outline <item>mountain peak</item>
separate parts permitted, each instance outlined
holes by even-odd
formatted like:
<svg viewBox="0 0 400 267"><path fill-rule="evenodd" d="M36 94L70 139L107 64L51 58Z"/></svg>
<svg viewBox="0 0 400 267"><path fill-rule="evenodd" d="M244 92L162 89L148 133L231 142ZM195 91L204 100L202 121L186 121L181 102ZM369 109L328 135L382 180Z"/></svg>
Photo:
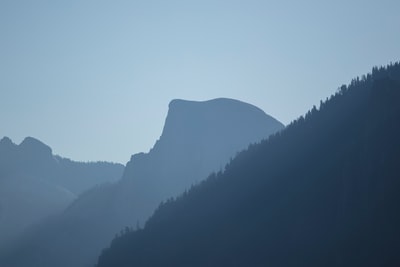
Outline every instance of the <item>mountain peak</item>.
<svg viewBox="0 0 400 267"><path fill-rule="evenodd" d="M201 140L206 136L210 137L217 132L221 133L224 138L234 135L239 135L244 131L253 131L257 132L259 136L250 139L253 141L259 140L263 137L265 138L271 133L283 128L284 125L264 112L256 106L237 100L226 98L217 98L205 101L194 101L178 99L172 100L169 104L169 109L163 131L160 140L165 139L174 139L179 143L183 143L186 138Z"/></svg>
<svg viewBox="0 0 400 267"><path fill-rule="evenodd" d="M169 110L174 109L199 107L208 108L214 106L219 107L217 108L231 107L246 106L247 108L251 107L260 111L263 112L262 110L248 103L243 102L235 99L227 98L214 98L216 99L212 99L203 101L188 100L180 99L174 99L170 101L169 106Z"/></svg>
<svg viewBox="0 0 400 267"><path fill-rule="evenodd" d="M13 144L12 140L8 137L6 136L4 136L0 141L0 145L8 145Z"/></svg>
<svg viewBox="0 0 400 267"><path fill-rule="evenodd" d="M231 156L245 148L251 143L258 142L272 134L284 128L284 125L255 106L241 101L227 98L217 98L205 101L195 101L179 99L172 100L169 104L169 108L162 133L160 137L152 148L149 153L141 153L133 155L126 169L129 169L133 162L137 171L139 166L146 165L147 158L151 158L159 160L163 166L175 167L180 165L184 165L188 168L188 164L183 162L196 162L196 166L201 169L196 172L198 177L206 177L210 171L215 171L222 166L224 166ZM203 168L203 166L212 166L212 168ZM190 167L194 172L194 166Z"/></svg>
<svg viewBox="0 0 400 267"><path fill-rule="evenodd" d="M30 153L36 153L44 155L51 155L52 153L52 149L47 145L37 139L36 139L32 137L27 137L20 143L19 147L20 149Z"/></svg>
<svg viewBox="0 0 400 267"><path fill-rule="evenodd" d="M170 101L169 106L178 104L183 103L204 103L222 102L234 102L245 103L241 101L229 98L225 98L221 97L222 98L218 98L207 100L202 101L194 100L178 99L174 99Z"/></svg>
<svg viewBox="0 0 400 267"><path fill-rule="evenodd" d="M0 141L0 149L5 151L9 151L11 148L11 150L15 148L16 146L9 137L4 136Z"/></svg>

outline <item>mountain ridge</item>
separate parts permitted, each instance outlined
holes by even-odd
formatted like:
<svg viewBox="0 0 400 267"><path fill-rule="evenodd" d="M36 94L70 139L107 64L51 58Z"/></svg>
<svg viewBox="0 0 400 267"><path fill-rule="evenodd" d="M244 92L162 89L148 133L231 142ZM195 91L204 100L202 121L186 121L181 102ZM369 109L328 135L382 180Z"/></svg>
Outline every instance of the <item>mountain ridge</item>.
<svg viewBox="0 0 400 267"><path fill-rule="evenodd" d="M103 162L93 163L85 163L77 162L52 154L52 149L41 141L32 137L26 137L18 146L8 137L3 137L0 142L0 245L4 245L11 240L18 237L28 227L50 216L63 211L77 196L94 185L109 181L117 180L122 174L123 165Z"/></svg>
<svg viewBox="0 0 400 267"><path fill-rule="evenodd" d="M253 106L244 102L219 99L221 100L195 102L191 101L177 100L169 102L170 109L167 115L163 131L153 148L147 153L139 153L132 156L125 169L121 180L114 184L99 186L90 190L74 201L58 219L56 224L50 223L42 226L42 230L31 241L26 241L20 250L28 253L22 258L10 256L7 265L12 266L23 266L27 264L40 267L55 266L64 267L88 265L93 263L103 247L122 229L127 226L142 225L152 213L162 200L172 197L204 179L211 172L224 166L235 153L246 148L251 142L258 142L285 126ZM40 262L34 256L39 254L46 255ZM240 117L235 113L242 108L246 111ZM37 243L41 243L41 248L34 247ZM70 253L77 256L73 258L69 257ZM185 110L180 109L183 104ZM177 105L180 111L176 112ZM69 232L68 236L62 234ZM20 255L17 251L15 255Z"/></svg>
<svg viewBox="0 0 400 267"><path fill-rule="evenodd" d="M289 266L395 266L399 265L398 246L400 216L397 211L400 200L398 193L400 187L399 174L400 128L400 64L396 63L383 68L374 68L371 74L352 80L349 86L342 86L334 96L289 125L282 131L238 154L227 166L225 171L213 174L206 180L174 200L163 203L148 221L143 229L129 231L114 239L109 249L104 250L98 261L97 267L120 266Z"/></svg>

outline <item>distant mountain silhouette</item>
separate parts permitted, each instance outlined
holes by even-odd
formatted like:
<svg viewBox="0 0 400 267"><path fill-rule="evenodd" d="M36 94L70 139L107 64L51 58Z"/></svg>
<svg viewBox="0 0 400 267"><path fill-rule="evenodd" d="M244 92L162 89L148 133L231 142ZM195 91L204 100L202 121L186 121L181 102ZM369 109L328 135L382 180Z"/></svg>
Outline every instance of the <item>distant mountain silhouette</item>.
<svg viewBox="0 0 400 267"><path fill-rule="evenodd" d="M257 142L280 130L285 126L255 106L232 99L220 98L202 102L179 100L170 101L169 109L162 135L149 153L140 153L132 156L131 160L127 165L119 189L118 198L116 208L121 209L121 213L125 217L124 211L131 209L135 211L127 222L143 224L153 212L160 202L170 197L176 196L207 177L213 171L222 170L232 157L252 143Z"/></svg>
<svg viewBox="0 0 400 267"><path fill-rule="evenodd" d="M142 230L127 231L113 241L110 248L104 251L99 260L98 267L123 266L149 267L164 266L246 266L333 266L400 266L400 216L399 212L400 198L400 64L396 63L385 68L374 68L372 74L353 80L349 86L342 86L336 94L321 104L319 110L315 107L279 133L239 154L226 168L224 172L211 175L207 180L176 199L168 201L161 205Z"/></svg>
<svg viewBox="0 0 400 267"><path fill-rule="evenodd" d="M284 125L252 105L235 100L222 98L202 102L175 100L171 101L164 128L161 136L149 153L141 153L133 155L125 170L121 181L112 185L97 187L85 193L68 208L63 215L43 225L17 248L6 261L7 266L67 266L92 266L103 248L111 241L114 236L127 226L134 227L138 224L143 224L158 206L160 202L183 192L206 177L211 172L221 170L236 153L248 147L250 143L257 142L282 129ZM42 255L39 259L36 255Z"/></svg>
<svg viewBox="0 0 400 267"><path fill-rule="evenodd" d="M82 192L98 184L115 181L122 175L123 165L102 162L90 163L75 162L52 154L51 148L40 141L31 137L26 137L20 145L16 145L7 136L0 140L0 245L7 240L14 238L28 226L38 222L45 217L62 211Z"/></svg>

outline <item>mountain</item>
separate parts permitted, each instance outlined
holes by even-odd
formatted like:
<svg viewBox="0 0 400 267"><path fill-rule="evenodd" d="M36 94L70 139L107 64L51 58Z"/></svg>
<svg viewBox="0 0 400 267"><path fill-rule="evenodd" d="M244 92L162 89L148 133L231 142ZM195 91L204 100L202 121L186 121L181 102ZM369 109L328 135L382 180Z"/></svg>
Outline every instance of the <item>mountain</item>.
<svg viewBox="0 0 400 267"><path fill-rule="evenodd" d="M132 156L126 167L122 178L118 183L97 187L81 195L62 215L47 223L42 225L0 263L9 266L67 266L93 266L102 249L124 228L143 224L158 206L160 202L183 192L206 177L210 172L220 170L238 152L248 147L250 143L257 142L282 129L284 125L254 106L237 100L221 98L202 102L179 100L171 101L162 134L148 153L140 153Z"/></svg>
<svg viewBox="0 0 400 267"><path fill-rule="evenodd" d="M50 147L38 140L31 137L25 138L21 144L16 145L7 136L0 140L0 244L15 238L29 226L40 221L46 217L63 211L82 192L98 184L115 181L122 176L123 165L103 162L91 163L76 162L53 155Z"/></svg>
<svg viewBox="0 0 400 267"><path fill-rule="evenodd" d="M342 86L335 95L292 123L279 133L239 154L223 171L212 175L206 180L174 200L170 200L162 204L147 222L144 228L135 231L129 230L113 240L110 247L103 252L96 267L117 266L172 266L176 267L185 266L308 266L399 266L400 215L398 211L400 203L400 64L396 63L383 68L374 68L371 74L353 80L349 86Z"/></svg>
<svg viewBox="0 0 400 267"><path fill-rule="evenodd" d="M127 164L118 194L120 198L116 207L122 209L121 214L125 215L123 210L135 209L128 222L143 224L161 201L178 195L204 179L213 171L222 170L232 157L252 143L258 142L272 134L284 128L284 125L255 106L232 99L220 98L202 102L179 100L170 101L169 109L162 135L148 154L140 153L132 156L131 161Z"/></svg>

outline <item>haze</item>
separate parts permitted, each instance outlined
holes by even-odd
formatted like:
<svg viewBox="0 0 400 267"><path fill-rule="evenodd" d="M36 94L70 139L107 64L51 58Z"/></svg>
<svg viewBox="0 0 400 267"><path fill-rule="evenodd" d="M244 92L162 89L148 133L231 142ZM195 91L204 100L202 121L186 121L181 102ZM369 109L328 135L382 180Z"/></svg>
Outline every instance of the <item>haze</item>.
<svg viewBox="0 0 400 267"><path fill-rule="evenodd" d="M399 1L198 1L170 1L0 1L0 137L8 136L18 143L26 136L33 136L49 144L55 153L78 160L105 160L126 163L132 153L148 150L161 133L170 100L175 98L195 100L204 100L219 97L228 97L252 103L286 124L305 112L312 106L336 91L338 85L348 83L353 77L369 72L372 66L385 64L399 59L400 28Z"/></svg>

